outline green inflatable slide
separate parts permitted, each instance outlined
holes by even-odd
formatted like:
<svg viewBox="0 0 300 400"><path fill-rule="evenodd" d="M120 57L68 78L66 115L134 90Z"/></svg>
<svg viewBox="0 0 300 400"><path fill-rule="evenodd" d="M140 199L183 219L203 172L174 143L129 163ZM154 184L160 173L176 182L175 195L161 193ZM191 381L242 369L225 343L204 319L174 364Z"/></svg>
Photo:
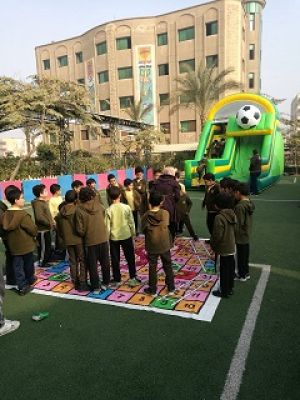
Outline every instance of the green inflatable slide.
<svg viewBox="0 0 300 400"><path fill-rule="evenodd" d="M201 134L194 160L186 160L185 165L185 184L188 189L195 189L204 184L203 180L199 179L197 168L204 158L206 162L206 171L215 174L217 181L227 176L244 182L249 181L249 171L250 159L255 148L259 153L262 161L262 172L258 179L258 187L260 191L268 187L278 180L283 173L284 165L284 148L282 136L279 129L279 114L277 109L271 101L260 95L242 93L225 97L213 106L209 113Z"/></svg>

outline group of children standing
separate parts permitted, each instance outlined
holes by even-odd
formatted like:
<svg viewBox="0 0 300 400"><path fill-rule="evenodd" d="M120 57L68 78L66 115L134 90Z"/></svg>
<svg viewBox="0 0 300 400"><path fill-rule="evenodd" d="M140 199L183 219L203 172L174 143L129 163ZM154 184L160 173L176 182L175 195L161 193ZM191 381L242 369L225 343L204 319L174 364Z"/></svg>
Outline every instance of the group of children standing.
<svg viewBox="0 0 300 400"><path fill-rule="evenodd" d="M207 208L207 227L210 233L211 237L209 241L212 249L220 258L220 289L212 292L216 296L226 298L233 294L234 279L244 282L250 279L249 270L249 256L250 246L249 246L253 214L255 207L249 197L250 193L249 185L230 178L224 178L220 183L217 183L213 174L207 173L203 178L205 182L206 192L202 206ZM237 273L235 273L235 267L237 263Z"/></svg>

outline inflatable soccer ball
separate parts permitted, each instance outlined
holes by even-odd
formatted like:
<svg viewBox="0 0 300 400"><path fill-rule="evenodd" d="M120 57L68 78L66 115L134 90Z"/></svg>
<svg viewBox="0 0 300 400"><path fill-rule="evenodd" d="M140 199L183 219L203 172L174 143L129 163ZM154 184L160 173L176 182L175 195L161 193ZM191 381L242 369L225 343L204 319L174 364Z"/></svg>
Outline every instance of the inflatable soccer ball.
<svg viewBox="0 0 300 400"><path fill-rule="evenodd" d="M237 124L243 129L248 129L256 127L259 123L261 118L261 113L259 109L255 106L251 105L244 105L237 113L236 118Z"/></svg>

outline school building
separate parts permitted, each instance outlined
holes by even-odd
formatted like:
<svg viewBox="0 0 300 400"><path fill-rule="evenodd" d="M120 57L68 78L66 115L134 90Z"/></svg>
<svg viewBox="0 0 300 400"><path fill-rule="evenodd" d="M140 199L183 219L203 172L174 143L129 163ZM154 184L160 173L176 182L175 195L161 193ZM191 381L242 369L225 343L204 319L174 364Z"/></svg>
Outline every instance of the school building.
<svg viewBox="0 0 300 400"><path fill-rule="evenodd" d="M170 114L170 97L176 88L175 78L186 72L186 65L195 70L201 62L210 66L215 64L220 71L232 66L236 71L229 77L243 83L245 91L260 93L262 11L266 4L266 0L215 0L206 3L156 16L111 21L93 28L79 36L36 47L37 75L73 81L85 85L88 89L95 106L95 112L120 118L127 118L126 109L131 102L142 98L144 104L153 104L155 109L147 115L145 121L163 129L167 144L185 144L198 142L200 121L196 111L192 109L180 108L176 113ZM76 126L72 148L109 153L110 141L108 137L91 136L87 130ZM126 140L129 132L122 132L121 139Z"/></svg>

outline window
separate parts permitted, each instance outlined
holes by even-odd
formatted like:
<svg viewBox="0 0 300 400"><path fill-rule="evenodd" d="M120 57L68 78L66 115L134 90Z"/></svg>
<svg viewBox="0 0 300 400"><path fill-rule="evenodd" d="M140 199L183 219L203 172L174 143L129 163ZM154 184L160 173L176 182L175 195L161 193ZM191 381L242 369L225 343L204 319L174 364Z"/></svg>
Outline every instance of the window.
<svg viewBox="0 0 300 400"><path fill-rule="evenodd" d="M261 13L262 9L262 7L258 2L254 1L246 4L245 7L247 13Z"/></svg>
<svg viewBox="0 0 300 400"><path fill-rule="evenodd" d="M195 71L195 59L190 59L192 60L184 60L179 62L179 73L183 73L191 71L189 70Z"/></svg>
<svg viewBox="0 0 300 400"><path fill-rule="evenodd" d="M97 55L101 55L107 53L107 45L106 41L102 42L101 42L97 44L96 45L96 51Z"/></svg>
<svg viewBox="0 0 300 400"><path fill-rule="evenodd" d="M83 78L79 78L81 79L77 79L77 83L83 85L85 84L85 79Z"/></svg>
<svg viewBox="0 0 300 400"><path fill-rule="evenodd" d="M129 108L134 102L134 97L132 96L124 96L119 98L120 104L120 109L122 109Z"/></svg>
<svg viewBox="0 0 300 400"><path fill-rule="evenodd" d="M208 68L217 67L218 67L218 55L211 55L206 57L206 65Z"/></svg>
<svg viewBox="0 0 300 400"><path fill-rule="evenodd" d="M109 81L109 74L107 70L105 71L99 72L98 75L98 80L99 84L101 84Z"/></svg>
<svg viewBox="0 0 300 400"><path fill-rule="evenodd" d="M88 130L81 130L81 140L89 140L89 134Z"/></svg>
<svg viewBox="0 0 300 400"><path fill-rule="evenodd" d="M117 38L116 41L116 46L117 50L131 49L131 37L124 37L122 38Z"/></svg>
<svg viewBox="0 0 300 400"><path fill-rule="evenodd" d="M46 59L44 60L43 61L43 66L44 70L49 70L50 68L50 59Z"/></svg>
<svg viewBox="0 0 300 400"><path fill-rule="evenodd" d="M255 58L255 44L250 44L249 47L249 60L254 60Z"/></svg>
<svg viewBox="0 0 300 400"><path fill-rule="evenodd" d="M209 36L218 34L218 21L211 21L213 22L206 23L206 36Z"/></svg>
<svg viewBox="0 0 300 400"><path fill-rule="evenodd" d="M83 54L81 50L80 52L76 52L75 55L76 60L76 64L82 63L83 61Z"/></svg>
<svg viewBox="0 0 300 400"><path fill-rule="evenodd" d="M187 120L185 121L181 121L180 124L180 128L181 132L195 132L196 130L196 121L194 120Z"/></svg>
<svg viewBox="0 0 300 400"><path fill-rule="evenodd" d="M68 66L68 57L69 56L66 55L58 57L58 61L59 67L63 67Z"/></svg>
<svg viewBox="0 0 300 400"><path fill-rule="evenodd" d="M255 85L255 74L253 73L249 73L248 76L248 83L249 89L253 89Z"/></svg>
<svg viewBox="0 0 300 400"><path fill-rule="evenodd" d="M160 129L163 133L168 134L170 134L170 123L161 123L160 125Z"/></svg>
<svg viewBox="0 0 300 400"><path fill-rule="evenodd" d="M195 28L193 27L190 27L186 28L178 30L178 40L181 41L189 40L194 39L195 35Z"/></svg>
<svg viewBox="0 0 300 400"><path fill-rule="evenodd" d="M124 67L122 68L118 68L118 78L119 80L126 79L131 79L133 75L132 74L132 67Z"/></svg>
<svg viewBox="0 0 300 400"><path fill-rule="evenodd" d="M163 94L159 94L160 102L161 107L163 105L169 105L170 103L169 93L165 93Z"/></svg>
<svg viewBox="0 0 300 400"><path fill-rule="evenodd" d="M254 31L255 29L255 15L254 13L250 13L249 16L249 29L250 31Z"/></svg>
<svg viewBox="0 0 300 400"><path fill-rule="evenodd" d="M184 104L191 103L191 97L187 94L183 94L179 96L179 102L180 104Z"/></svg>
<svg viewBox="0 0 300 400"><path fill-rule="evenodd" d="M100 100L100 111L106 111L110 110L110 99L106 99L104 100Z"/></svg>
<svg viewBox="0 0 300 400"><path fill-rule="evenodd" d="M159 76L168 75L169 75L169 64L161 64L157 66L159 67L158 68Z"/></svg>
<svg viewBox="0 0 300 400"><path fill-rule="evenodd" d="M49 138L50 144L57 144L57 135L54 133L50 133Z"/></svg>
<svg viewBox="0 0 300 400"><path fill-rule="evenodd" d="M163 34L158 34L157 37L157 45L160 46L167 45L168 43L168 34L166 33L161 33Z"/></svg>

